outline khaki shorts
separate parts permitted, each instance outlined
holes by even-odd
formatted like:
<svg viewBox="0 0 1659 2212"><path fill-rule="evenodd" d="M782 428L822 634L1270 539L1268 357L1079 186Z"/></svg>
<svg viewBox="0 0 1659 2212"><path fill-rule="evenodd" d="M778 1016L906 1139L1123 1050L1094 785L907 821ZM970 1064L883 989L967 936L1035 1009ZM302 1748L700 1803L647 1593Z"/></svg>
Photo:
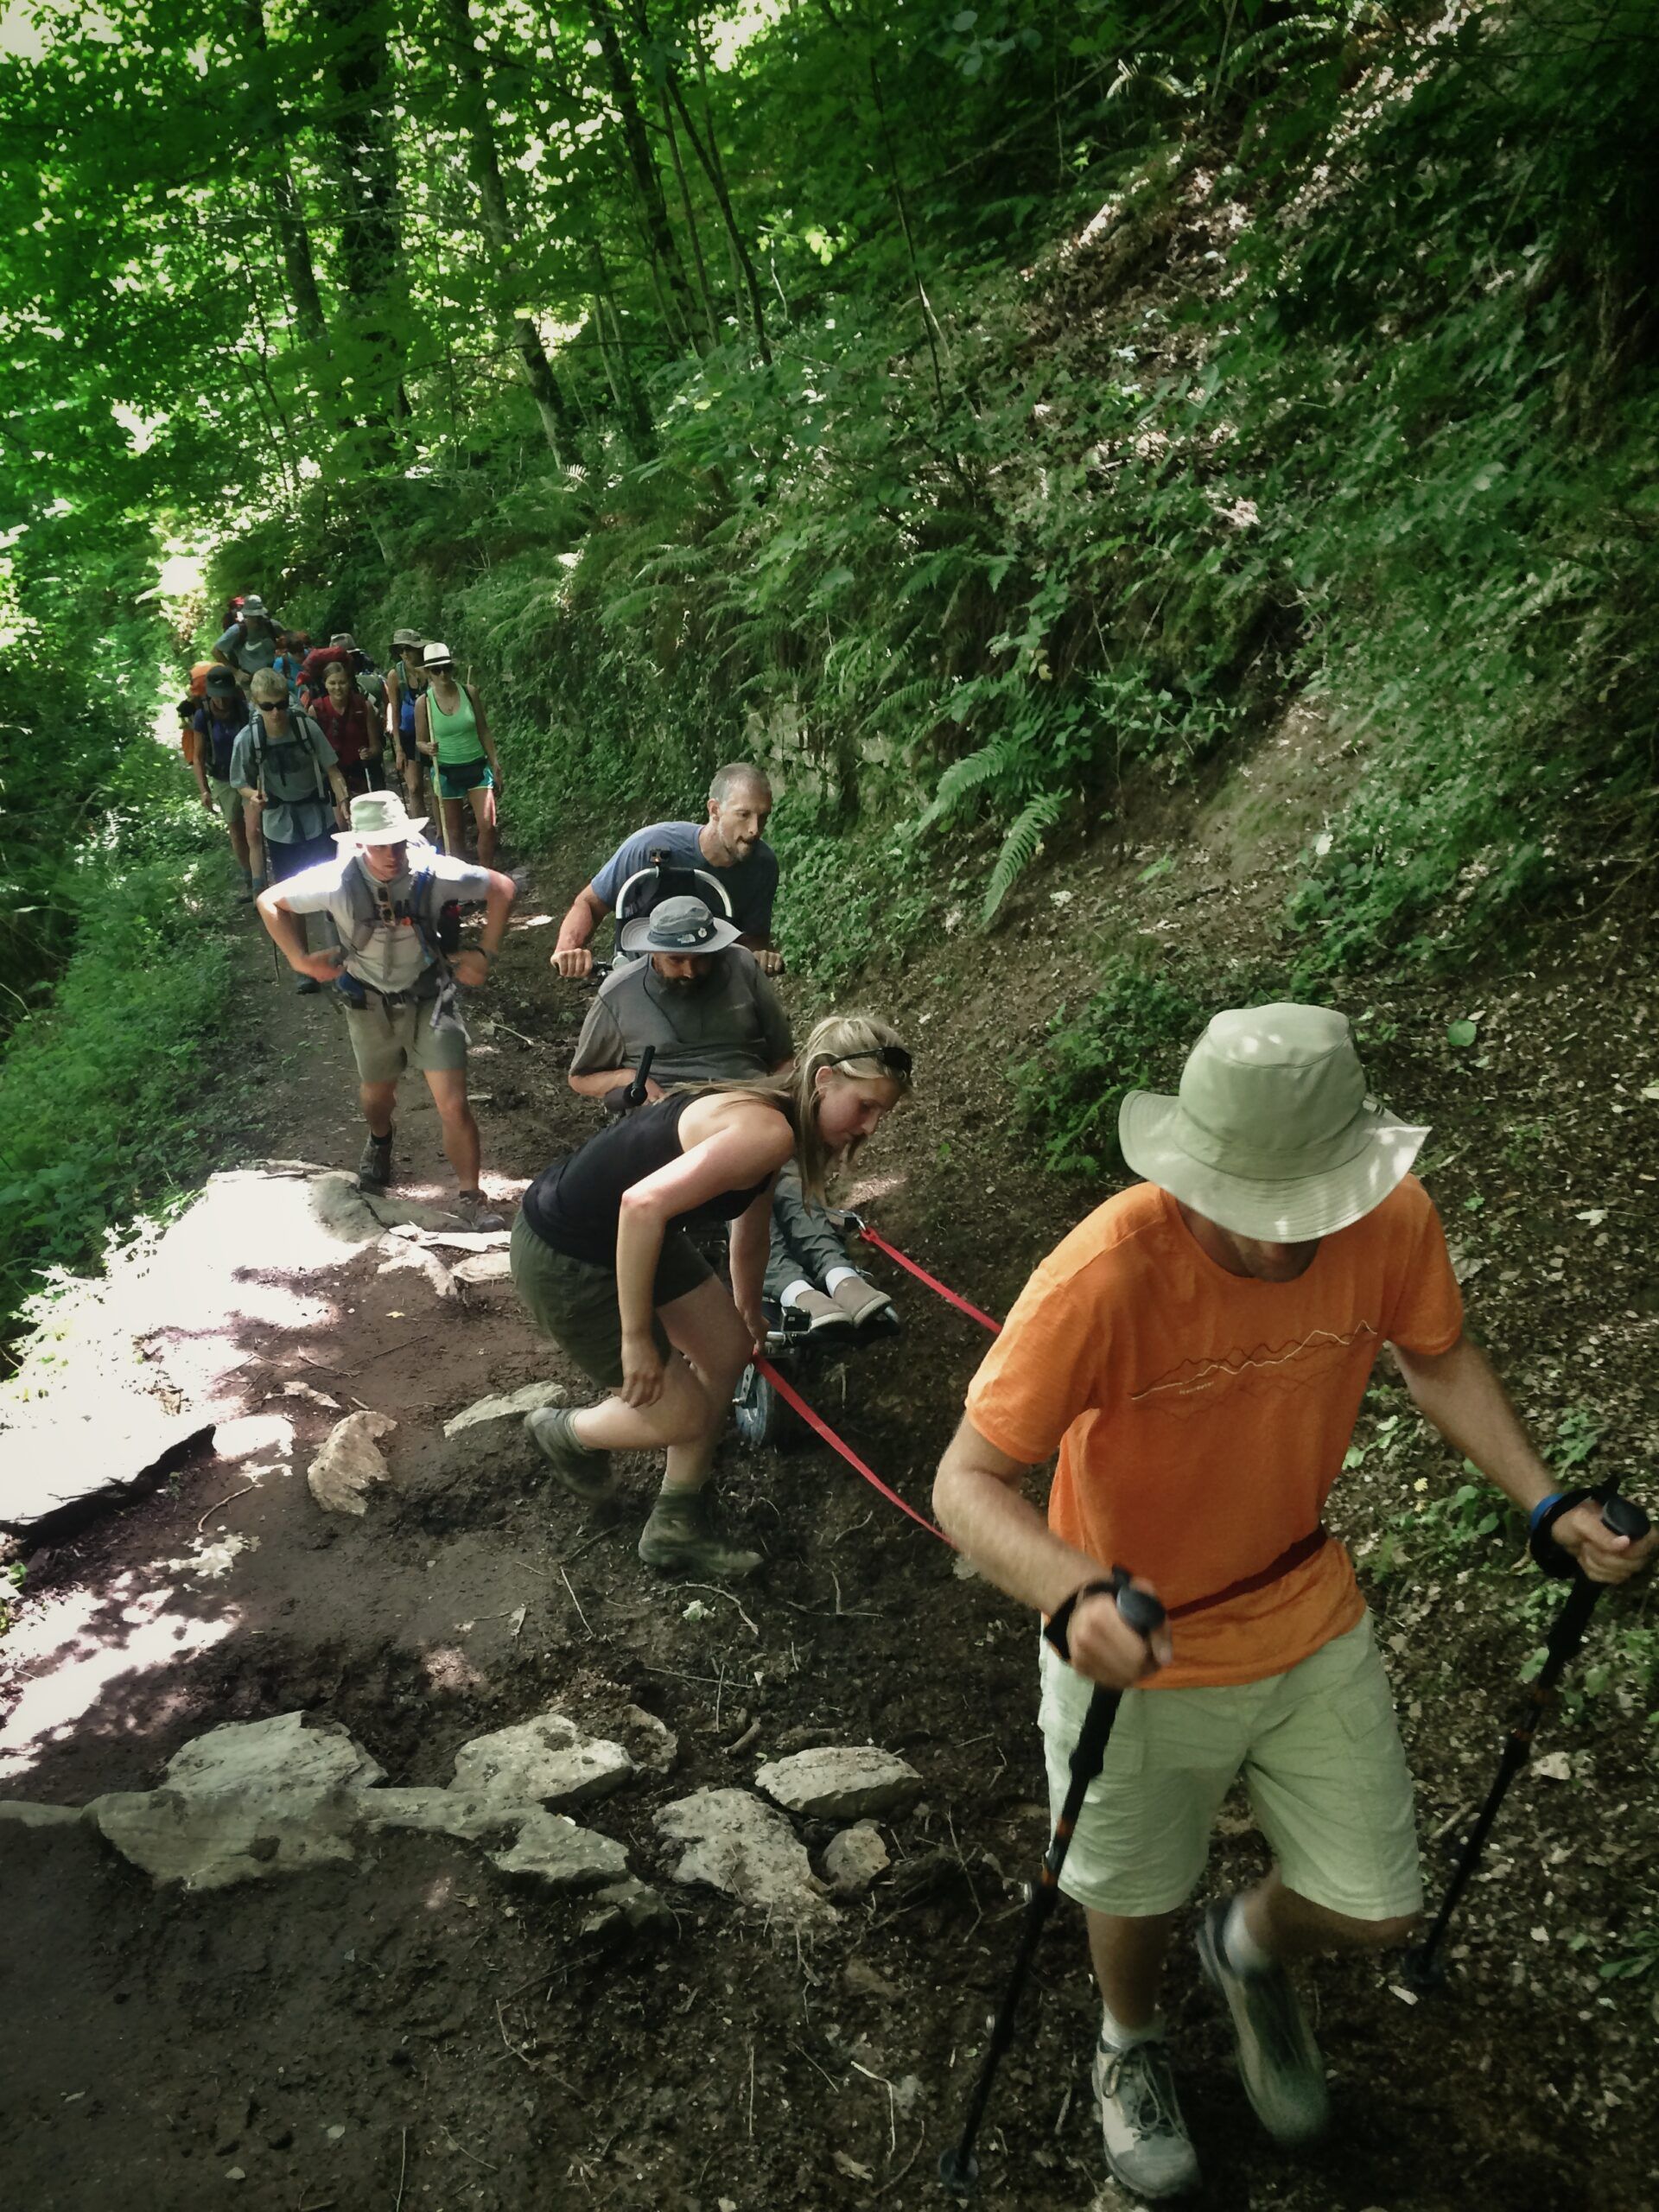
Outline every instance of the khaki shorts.
<svg viewBox="0 0 1659 2212"><path fill-rule="evenodd" d="M360 1082L367 1084L394 1082L409 1068L422 1073L464 1071L467 1064L467 1040L458 1031L446 1030L435 1034L431 1028L432 999L389 1006L371 989L365 1007L360 1009L344 1002L348 1031Z"/></svg>
<svg viewBox="0 0 1659 2212"><path fill-rule="evenodd" d="M1138 1917L1173 1910L1188 1897L1205 1872L1215 1816L1234 1779L1243 1775L1257 1822L1290 1889L1319 1905L1362 1921L1415 1914L1422 1904L1409 1774L1395 1719L1392 1698L1367 1618L1285 1673L1242 1686L1130 1691L1123 1695L1100 1777L1089 1787L1059 1886L1089 1910ZM1069 1778L1069 1763L1092 1686L1043 1645L1040 1717L1052 1811L1057 1818Z"/></svg>
<svg viewBox="0 0 1659 2212"><path fill-rule="evenodd" d="M513 1225L510 1250L512 1279L533 1319L595 1382L612 1389L622 1382L621 1330L615 1273L555 1250L535 1230L521 1211ZM714 1271L682 1230L670 1229L665 1236L653 1286L653 1308L660 1308L715 1279ZM660 1358L667 1359L671 1347L665 1331L654 1312L652 1333Z"/></svg>
<svg viewBox="0 0 1659 2212"><path fill-rule="evenodd" d="M227 826L233 825L242 818L245 803L239 787L232 782L220 780L209 775L207 779L210 791L220 815Z"/></svg>

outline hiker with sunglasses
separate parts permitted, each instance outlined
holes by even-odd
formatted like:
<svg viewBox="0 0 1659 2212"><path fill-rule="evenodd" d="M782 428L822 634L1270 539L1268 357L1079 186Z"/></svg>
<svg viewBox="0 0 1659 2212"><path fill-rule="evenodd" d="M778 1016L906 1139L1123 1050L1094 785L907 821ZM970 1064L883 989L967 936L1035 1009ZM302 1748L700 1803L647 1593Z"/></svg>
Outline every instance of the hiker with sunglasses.
<svg viewBox="0 0 1659 2212"><path fill-rule="evenodd" d="M483 987L499 950L517 890L511 879L436 852L420 836L425 819L410 817L396 792L375 791L353 798L348 828L332 840L328 858L262 895L258 911L279 950L297 974L334 987L342 1001L359 1082L359 1101L368 1132L359 1168L359 1187L369 1194L384 1194L392 1181L393 1118L399 1078L407 1069L423 1074L440 1119L444 1150L458 1181L456 1212L464 1229L486 1230L507 1227L480 1191L480 1137L467 1094L467 1058L470 1039L456 991ZM458 899L484 901L486 909L480 940L462 949L446 942L444 909ZM307 915L327 915L341 944L333 953L311 953L304 942Z"/></svg>
<svg viewBox="0 0 1659 2212"><path fill-rule="evenodd" d="M772 916L779 877L778 858L763 836L773 805L771 785L762 772L749 763L734 762L717 768L709 789L706 821L656 823L626 838L575 898L563 920L550 963L566 978L582 978L593 971L592 938L604 915L614 910L624 887L639 872L664 862L684 871L715 873L743 944L768 977L782 973L785 962L772 944Z"/></svg>
<svg viewBox="0 0 1659 2212"><path fill-rule="evenodd" d="M621 1111L624 1095L647 1049L653 1056L645 1090L654 1099L675 1083L782 1076L793 1062L790 1023L776 992L731 923L714 915L702 899L688 895L663 899L645 915L623 924L618 943L627 959L602 982L578 1039L569 1075L571 1090ZM810 1332L862 1327L893 1307L888 1296L857 1270L826 1208L809 1203L794 1164L781 1168L773 1189L771 1232L763 1296L801 1315Z"/></svg>
<svg viewBox="0 0 1659 2212"><path fill-rule="evenodd" d="M238 688L232 671L220 664L205 667L201 701L192 714L190 727L194 740L192 763L203 809L219 816L226 826L241 882L244 904L253 898L251 858L242 795L233 776L233 761L237 738L250 728L256 711Z"/></svg>
<svg viewBox="0 0 1659 2212"><path fill-rule="evenodd" d="M263 855L254 867L255 885L260 890L334 857L333 831L346 823L350 795L333 749L314 716L289 706L287 680L272 668L254 674L250 696L254 712L250 726L237 737L232 757L231 780L239 790L245 814L251 858ZM313 971L297 970L296 989L302 994L315 993L321 986ZM311 950L319 952L335 943L332 926L324 919Z"/></svg>
<svg viewBox="0 0 1659 2212"><path fill-rule="evenodd" d="M1324 1008L1281 1003L1218 1014L1187 1060L1177 1097L1131 1092L1118 1117L1123 1158L1146 1179L1098 1207L1036 1269L976 1376L933 1491L938 1520L989 1580L1045 1614L1039 1717L1054 1806L1095 1685L1125 1691L1099 1777L1086 1796L1059 1885L1084 1906L1103 2012L1092 2078L1111 2173L1142 2197L1173 2196L1198 2181L1157 2009L1160 1975L1177 1914L1203 1875L1215 1813L1241 1773L1275 1862L1264 1881L1205 1910L1196 1935L1200 1967L1229 2013L1245 2091L1268 2133L1287 2145L1313 2139L1329 2115L1322 2060L1287 1968L1319 1951L1368 1951L1403 1943L1422 1904L1410 1782L1369 1615L1345 1548L1321 1524L1379 1349L1389 1344L1411 1396L1432 1425L1528 1516L1559 1506L1559 1492L1484 1355L1469 1338L1437 1211L1410 1169L1428 1131L1401 1122L1370 1098L1345 1018ZM1585 1503L1554 1519L1554 1535L1591 1580L1618 1582L1647 1563L1659 1538L1615 1538ZM1105 1580L1120 1561L1163 1602L1169 1624L1145 1641L1123 1623ZM1046 1516L1020 1495L1026 1477L1058 1450Z"/></svg>
<svg viewBox="0 0 1659 2212"><path fill-rule="evenodd" d="M809 1199L821 1204L829 1165L857 1147L911 1090L911 1057L887 1022L858 1015L828 1017L815 1027L791 1074L679 1086L603 1128L574 1154L552 1164L527 1190L512 1240L512 1274L533 1319L580 1370L612 1394L576 1411L550 1408L531 1414L525 1426L561 1483L581 1502L594 1504L611 1494L613 1452L665 1450L665 1478L639 1542L639 1558L656 1570L720 1580L752 1573L761 1555L728 1541L715 1526L709 1486L713 1459L738 1379L767 1333L761 1302L774 1178L792 1160ZM729 1221L729 1292L687 1234L691 1224Z"/></svg>

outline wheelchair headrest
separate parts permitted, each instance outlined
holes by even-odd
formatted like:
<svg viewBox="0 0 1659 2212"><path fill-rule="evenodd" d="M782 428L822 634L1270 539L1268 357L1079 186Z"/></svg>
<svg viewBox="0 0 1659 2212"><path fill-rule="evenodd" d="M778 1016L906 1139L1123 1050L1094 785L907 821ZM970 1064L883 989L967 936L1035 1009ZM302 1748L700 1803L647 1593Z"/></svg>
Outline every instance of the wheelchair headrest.
<svg viewBox="0 0 1659 2212"><path fill-rule="evenodd" d="M675 863L664 855L628 878L622 886L616 899L615 918L618 930L626 922L647 915L667 899L690 896L701 899L715 917L734 918L730 898L715 873Z"/></svg>

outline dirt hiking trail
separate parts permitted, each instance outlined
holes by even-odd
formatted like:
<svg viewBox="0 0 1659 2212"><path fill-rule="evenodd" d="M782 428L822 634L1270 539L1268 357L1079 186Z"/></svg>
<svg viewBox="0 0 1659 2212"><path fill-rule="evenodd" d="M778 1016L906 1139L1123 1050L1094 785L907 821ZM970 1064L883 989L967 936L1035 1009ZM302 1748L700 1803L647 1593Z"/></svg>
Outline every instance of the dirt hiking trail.
<svg viewBox="0 0 1659 2212"><path fill-rule="evenodd" d="M217 1424L130 1497L34 1545L0 1658L0 2018L9 2197L31 2212L792 2212L936 2205L938 2154L953 2137L1047 1831L1035 1719L1034 1625L814 1442L722 1446L717 1475L732 1532L767 1555L761 1574L732 1592L663 1583L633 1554L651 1477L630 1461L617 1508L593 1518L555 1488L514 1416L444 1430L480 1399L583 1382L529 1326L485 1245L441 1243L448 1177L429 1103L405 1081L393 1202L368 1210L349 1188L360 1139L347 1045L330 1005L277 984L251 917L226 907L240 936L249 1099L207 1194L62 1340L105 1347L41 1387L129 1389ZM1518 1783L1454 1937L1455 1996L1408 2004L1383 1962L1326 1962L1311 1975L1338 2122L1313 2151L1277 2152L1254 2123L1184 1936L1167 1991L1182 2094L1213 2209L1432 2212L1453 2206L1629 2212L1656 2204L1652 1981L1596 1972L1653 1925L1655 1765L1643 1707L1619 1683L1549 1726L1550 1774ZM1565 936L1556 965L1484 980L1478 1056L1446 1049L1468 987L1413 982L1368 1002L1362 1035L1375 1088L1438 1129L1425 1172L1452 1230L1476 1322L1546 1444L1570 1408L1588 1407L1637 1489L1652 1440L1653 1180L1659 1157L1651 982L1611 937ZM1046 1179L1012 1119L1005 1065L1084 984L1104 928L1201 927L1247 944L1263 910L1257 839L1236 870L1219 841L1188 850L1150 902L1130 865L1096 874L1068 912L1033 876L995 948L955 932L861 997L915 1039L921 1099L879 1135L850 1192L893 1241L996 1314L1036 1258L1109 1189ZM1457 1472L1381 1374L1332 1513L1367 1576L1414 1763L1430 1895L1445 1879L1446 1837L1485 1787L1529 1643L1486 1598L1494 1543L1426 1516ZM563 1076L588 998L546 966L572 870L534 870L475 1025L472 1077L489 1192L505 1199L595 1123ZM1111 2203L1086 2076L1096 2015L1077 1914L1061 1907L981 2140L983 2201L1025 2212ZM18 1808L146 1792L207 1731L296 1715L301 1733L238 1737L248 1757L317 1763L302 1840L250 1827L226 1886L157 1882L85 1818L22 1818ZM904 1332L813 1371L807 1395L918 1508L985 1340L972 1323L875 1260ZM569 1823L486 1791L453 1811L457 1752L557 1709L569 1725ZM869 1745L906 1769L885 1810L778 1809L756 1773L817 1748ZM306 1472L335 1423L365 1408L395 1421L361 1514L325 1511ZM753 1857L716 1840L704 1852L753 1897L677 1876L710 1791L762 1807ZM1266 1858L1240 1798L1224 1813L1205 1896L1252 1878ZM154 1853L195 1848L175 1792L114 1809ZM1622 1618L1654 1635L1650 1589ZM817 1007L789 984L798 1027Z"/></svg>

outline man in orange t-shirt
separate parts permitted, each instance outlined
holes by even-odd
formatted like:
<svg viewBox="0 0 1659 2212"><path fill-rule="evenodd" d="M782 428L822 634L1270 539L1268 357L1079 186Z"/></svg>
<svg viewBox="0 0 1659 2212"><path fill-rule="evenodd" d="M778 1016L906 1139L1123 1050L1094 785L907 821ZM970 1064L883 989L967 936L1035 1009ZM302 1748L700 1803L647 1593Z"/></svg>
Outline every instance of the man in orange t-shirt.
<svg viewBox="0 0 1659 2212"><path fill-rule="evenodd" d="M1046 1614L1040 1719L1055 1808L1093 1685L1125 1691L1102 1772L1085 1800L1060 1885L1084 1906L1104 2017L1093 2073L1109 2166L1123 2184L1150 2198L1179 2194L1198 2179L1162 2037L1156 1996L1174 1915L1203 1874L1214 1813L1241 1773L1277 1863L1255 1889L1210 1906L1198 1931L1199 1960L1231 2015L1242 2078L1260 2119L1280 2142L1311 2139L1328 2117L1323 2066L1286 1964L1318 1951L1400 1943L1421 1905L1409 1778L1366 1610L1345 1551L1320 1525L1379 1347L1391 1344L1412 1397L1437 1429L1529 1516L1560 1496L1484 1357L1463 1332L1461 1301L1434 1207L1410 1170L1427 1130L1398 1122L1370 1098L1345 1018L1320 1007L1275 1005L1218 1014L1187 1060L1178 1098L1130 1093L1119 1116L1123 1156L1147 1179L1099 1207L1039 1265L969 1390L964 1419L941 1465L933 1494L939 1521L990 1580ZM1621 1581L1646 1562L1659 1539L1616 1539L1584 1503L1555 1517L1551 1533L1592 1580ZM1125 1624L1103 1578L1120 1560L1161 1599L1172 1619L1148 1643ZM1025 1476L1058 1451L1046 1518L1020 1494Z"/></svg>

